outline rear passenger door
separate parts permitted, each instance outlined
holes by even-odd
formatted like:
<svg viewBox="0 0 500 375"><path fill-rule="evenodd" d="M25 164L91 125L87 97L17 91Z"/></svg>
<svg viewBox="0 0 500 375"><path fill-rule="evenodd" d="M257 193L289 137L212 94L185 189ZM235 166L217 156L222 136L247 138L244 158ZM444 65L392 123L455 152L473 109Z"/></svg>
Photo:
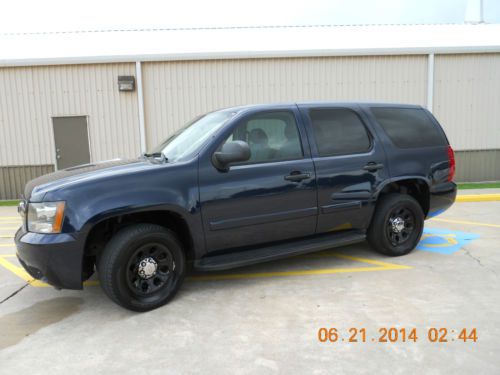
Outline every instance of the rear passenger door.
<svg viewBox="0 0 500 375"><path fill-rule="evenodd" d="M375 205L374 194L379 184L388 177L388 171L385 154L381 144L374 135L373 130L369 128L364 114L360 112L357 106L328 106L300 105L300 110L307 125L308 136L311 142L311 152L316 171L317 181L319 214L317 228L317 233L354 229L365 229L369 224Z"/></svg>

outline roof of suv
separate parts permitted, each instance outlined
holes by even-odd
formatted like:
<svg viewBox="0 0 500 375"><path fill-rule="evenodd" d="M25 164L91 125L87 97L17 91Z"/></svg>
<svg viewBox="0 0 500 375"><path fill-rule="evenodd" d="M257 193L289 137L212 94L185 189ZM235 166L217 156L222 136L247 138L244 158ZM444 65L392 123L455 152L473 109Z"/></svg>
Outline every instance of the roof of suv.
<svg viewBox="0 0 500 375"><path fill-rule="evenodd" d="M302 106L342 106L351 107L355 106L372 107L418 108L422 108L422 106L417 104L411 104L397 103L385 102L351 101L346 102L344 101L305 101L303 102L282 102L270 103L252 104L230 107L222 108L218 110L230 111L232 110L238 112L253 109L271 109L276 107L289 106L295 106L293 105Z"/></svg>

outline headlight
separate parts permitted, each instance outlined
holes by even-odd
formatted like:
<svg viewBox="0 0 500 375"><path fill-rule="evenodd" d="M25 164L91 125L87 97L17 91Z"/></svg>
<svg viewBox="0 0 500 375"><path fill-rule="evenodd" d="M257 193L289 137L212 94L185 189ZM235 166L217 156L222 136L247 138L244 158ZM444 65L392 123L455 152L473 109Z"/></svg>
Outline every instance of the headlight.
<svg viewBox="0 0 500 375"><path fill-rule="evenodd" d="M39 233L59 233L61 232L64 215L65 202L44 202L42 203L29 203L28 206L28 222L27 220L28 231Z"/></svg>

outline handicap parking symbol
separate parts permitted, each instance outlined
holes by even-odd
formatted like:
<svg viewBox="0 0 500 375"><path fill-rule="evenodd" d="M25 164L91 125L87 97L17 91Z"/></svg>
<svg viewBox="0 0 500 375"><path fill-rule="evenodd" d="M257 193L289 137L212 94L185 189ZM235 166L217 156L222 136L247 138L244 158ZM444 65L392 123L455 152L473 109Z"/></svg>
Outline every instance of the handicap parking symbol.
<svg viewBox="0 0 500 375"><path fill-rule="evenodd" d="M418 250L430 251L445 254L452 254L471 241L479 237L480 235L466 232L447 230L448 229L425 228L420 241L416 248Z"/></svg>

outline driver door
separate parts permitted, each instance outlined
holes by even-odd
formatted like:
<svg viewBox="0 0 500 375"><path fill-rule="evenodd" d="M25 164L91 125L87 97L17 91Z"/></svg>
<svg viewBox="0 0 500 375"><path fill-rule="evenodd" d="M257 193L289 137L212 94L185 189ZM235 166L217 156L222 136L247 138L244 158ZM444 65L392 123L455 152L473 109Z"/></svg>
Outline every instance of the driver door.
<svg viewBox="0 0 500 375"><path fill-rule="evenodd" d="M297 108L286 107L271 111L257 112L246 116L233 125L231 133L221 144L228 141L239 140L248 142L251 152L251 157L247 162L231 165L228 171L219 171L211 163L211 153L200 160L200 173L199 178L201 209L207 247L208 251L212 251L256 245L315 234L317 215L317 206L315 172L304 130L300 125Z"/></svg>

